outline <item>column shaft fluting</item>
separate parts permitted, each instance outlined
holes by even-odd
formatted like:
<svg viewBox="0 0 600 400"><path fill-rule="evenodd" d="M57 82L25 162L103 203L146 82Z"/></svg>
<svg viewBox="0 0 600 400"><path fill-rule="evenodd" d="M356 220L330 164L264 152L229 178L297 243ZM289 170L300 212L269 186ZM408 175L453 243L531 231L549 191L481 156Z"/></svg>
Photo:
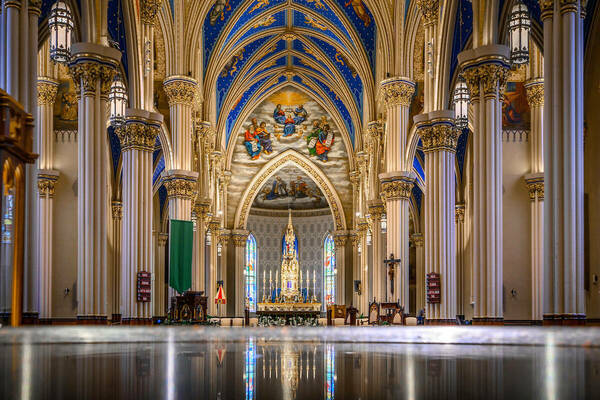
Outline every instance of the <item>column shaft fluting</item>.
<svg viewBox="0 0 600 400"><path fill-rule="evenodd" d="M121 307L122 321L126 322L142 320L149 320L152 316L151 301L140 301L137 297L137 285L138 273L143 272L151 273L152 267L152 153L162 120L162 116L142 110L127 109L126 113L127 119L125 124L117 129L117 134L121 142L122 154L123 175L122 182L123 218L122 241L121 252L122 256L121 269Z"/></svg>
<svg viewBox="0 0 600 400"><path fill-rule="evenodd" d="M109 212L110 203L108 197L110 185L108 179L108 144L106 130L108 95L121 54L115 49L91 43L76 43L72 45L72 56L70 71L77 89L79 101L78 112L78 274L77 292L78 308L77 314L79 319L106 320L107 304L107 271L108 259L107 248Z"/></svg>
<svg viewBox="0 0 600 400"><path fill-rule="evenodd" d="M346 295L345 290L346 269L345 256L345 250L348 237L346 231L335 231L334 235L336 266L337 273L336 280L336 293L335 300L336 304L345 304Z"/></svg>
<svg viewBox="0 0 600 400"><path fill-rule="evenodd" d="M122 241L122 202L118 201L112 201L112 238L113 242L112 261L112 267L111 282L112 280L111 295L112 299L111 304L112 309L111 310L112 318L115 319L121 316L121 290L122 257L121 253Z"/></svg>
<svg viewBox="0 0 600 400"><path fill-rule="evenodd" d="M379 175L381 186L381 195L386 204L388 226L387 235L387 252L386 257L392 257L401 261L395 266L395 271L393 275L393 289L391 285L391 280L387 279L389 288L387 301L399 301L407 313L410 309L409 300L409 202L415 178L412 168L406 160L406 155L409 120L409 108L415 87L415 83L406 78L397 77L384 80L381 84L381 88L387 111L387 118L385 139L386 143L386 172Z"/></svg>
<svg viewBox="0 0 600 400"><path fill-rule="evenodd" d="M245 287L246 281L245 283L246 278L244 273L245 269L245 249L248 236L248 231L242 230L233 230L231 236L235 250L235 316L240 317L244 316L245 303L246 299Z"/></svg>
<svg viewBox="0 0 600 400"><path fill-rule="evenodd" d="M502 295L503 279L502 195L502 119L501 115L502 105L501 98L509 71L509 50L503 45L490 45L460 53L459 58L463 72L471 93L471 103L473 110L473 163L474 167L473 186L473 238L472 242L473 256L472 260L474 279L474 323L499 324L503 319Z"/></svg>
<svg viewBox="0 0 600 400"><path fill-rule="evenodd" d="M583 211L583 56L582 52L583 34L583 1L555 1L542 3L542 18L544 26L544 105L550 112L544 114L543 129L545 187L544 224L544 269L543 284L544 320L551 324L572 323L581 323L585 318Z"/></svg>

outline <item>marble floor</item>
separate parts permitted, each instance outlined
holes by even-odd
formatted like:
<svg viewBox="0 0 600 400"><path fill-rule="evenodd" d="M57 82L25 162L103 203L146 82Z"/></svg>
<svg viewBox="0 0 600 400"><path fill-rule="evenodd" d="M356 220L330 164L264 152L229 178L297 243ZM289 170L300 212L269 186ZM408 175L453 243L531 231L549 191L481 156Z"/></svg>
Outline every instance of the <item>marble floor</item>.
<svg viewBox="0 0 600 400"><path fill-rule="evenodd" d="M600 329L594 328L421 327L401 328L192 328L51 327L47 328L0 329L0 399L315 399L594 399L600 398Z"/></svg>

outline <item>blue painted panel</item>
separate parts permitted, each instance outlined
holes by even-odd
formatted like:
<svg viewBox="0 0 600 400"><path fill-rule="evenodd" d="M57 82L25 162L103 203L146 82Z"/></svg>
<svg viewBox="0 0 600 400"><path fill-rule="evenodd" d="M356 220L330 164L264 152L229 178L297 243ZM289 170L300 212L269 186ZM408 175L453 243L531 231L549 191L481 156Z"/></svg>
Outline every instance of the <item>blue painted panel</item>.
<svg viewBox="0 0 600 400"><path fill-rule="evenodd" d="M416 171L419 175L421 179L425 182L425 173L420 161L418 157L415 156L414 160L413 161L413 166Z"/></svg>
<svg viewBox="0 0 600 400"><path fill-rule="evenodd" d="M375 66L376 52L375 48L376 40L376 29L375 20L373 16L366 6L363 1L334 0L343 11L352 24L362 42L362 44L366 52L371 65L372 72L374 77L375 71Z"/></svg>
<svg viewBox="0 0 600 400"><path fill-rule="evenodd" d="M297 39L292 42L292 49L307 56L324 68L328 69L327 65L321 60L319 59L314 55L307 52L307 47L305 43L300 40Z"/></svg>
<svg viewBox="0 0 600 400"><path fill-rule="evenodd" d="M469 135L470 134L468 129L464 129L458 139L457 145L456 156L460 176L462 177L463 175L465 159L467 146Z"/></svg>
<svg viewBox="0 0 600 400"><path fill-rule="evenodd" d="M109 137L109 144L110 146L113 170L113 175L116 179L119 161L121 154L121 150L120 141L117 135L116 135L114 127L110 126L107 130Z"/></svg>
<svg viewBox="0 0 600 400"><path fill-rule="evenodd" d="M238 41L235 46L240 42L257 33L274 28L286 26L286 11L284 10L278 12L273 15L267 14L262 15L259 20L250 25L245 26L251 22L249 21L261 13L255 11L251 13L247 10L236 22L232 30L228 34L227 39L224 41L224 45L228 43L232 38L235 35L241 30L249 29ZM269 9L278 4L282 3L285 0L279 0L270 3L265 9L265 10Z"/></svg>
<svg viewBox="0 0 600 400"><path fill-rule="evenodd" d="M300 76L295 76L291 79L295 82L303 87L317 99L319 99L325 103L325 99L317 92L311 87L306 84Z"/></svg>
<svg viewBox="0 0 600 400"><path fill-rule="evenodd" d="M419 215L421 214L423 193L421 190L418 186L419 185L414 185L413 188L412 192L413 200L417 207L417 210Z"/></svg>
<svg viewBox="0 0 600 400"><path fill-rule="evenodd" d="M254 73L255 72L257 67L258 67L267 59L273 57L274 54L284 51L286 48L286 41L284 40L280 40L275 44L275 48L271 51L263 56L259 61L255 62L251 68L247 71L244 77ZM277 62L280 62L280 59L278 59Z"/></svg>
<svg viewBox="0 0 600 400"><path fill-rule="evenodd" d="M162 173L165 169L165 164L164 157L161 156L154 170L152 181L153 186L160 177Z"/></svg>
<svg viewBox="0 0 600 400"><path fill-rule="evenodd" d="M204 21L203 33L204 37L204 70L206 70L209 60L214 50L214 48L222 32L229 21L230 18L243 1L244 0L216 0L213 6L208 13Z"/></svg>
<svg viewBox="0 0 600 400"><path fill-rule="evenodd" d="M313 36L308 36L309 39L324 52L327 57L333 62L339 72L344 78L349 89L356 102L359 113L362 120L363 108L363 84L360 77L352 65L348 65L348 60L332 46L328 43Z"/></svg>
<svg viewBox="0 0 600 400"><path fill-rule="evenodd" d="M167 191L163 184L162 184L158 190L159 202L161 219L162 219L163 213L165 210L165 206L167 199Z"/></svg>
<svg viewBox="0 0 600 400"><path fill-rule="evenodd" d="M452 51L450 70L450 77L452 77L458 65L458 55L465 47L470 36L471 36L473 29L473 18L472 3L468 0L460 0L460 8L457 8L456 19L453 36Z"/></svg>
<svg viewBox="0 0 600 400"><path fill-rule="evenodd" d="M311 71L322 77L324 79L329 79L331 78L325 76L322 71L318 70L314 68L309 64L308 63L304 63L301 59L295 56L293 57L292 58L292 64L297 67L306 69Z"/></svg>
<svg viewBox="0 0 600 400"><path fill-rule="evenodd" d="M318 85L328 96L331 101L336 107L342 118L346 127L352 143L354 146L355 138L355 128L351 118L347 109L345 105L337 95L337 94L330 89L328 85L316 78L310 77L309 79Z"/></svg>
<svg viewBox="0 0 600 400"><path fill-rule="evenodd" d="M316 19L303 13L299 11L293 10L293 26L307 29L313 31L318 32L327 36L336 42L345 49L348 50L348 49L342 42L337 35L336 35L330 30L327 27L321 19Z"/></svg>
<svg viewBox="0 0 600 400"><path fill-rule="evenodd" d="M229 113L227 117L226 124L226 141L228 142L232 130L240 113L244 108L248 102L259 88L268 80L275 75L268 75L251 85L249 89L239 98L235 104L233 109Z"/></svg>
<svg viewBox="0 0 600 400"><path fill-rule="evenodd" d="M219 118L222 105L233 82L248 61L265 43L273 38L272 34L271 36L266 36L248 44L245 48L239 50L239 52L232 56L231 60L225 68L221 72L217 81L217 118Z"/></svg>
<svg viewBox="0 0 600 400"><path fill-rule="evenodd" d="M276 68L285 66L287 63L287 56L283 56L278 59L277 59L273 65L269 65L268 67L259 67L260 63L256 63L256 66L253 66L251 70L256 71L252 77L251 80L253 80L259 75L265 72Z"/></svg>
<svg viewBox="0 0 600 400"><path fill-rule="evenodd" d="M109 35L113 41L117 42L122 55L121 60L125 74L128 78L128 65L127 52L126 33L125 31L123 14L120 0L109 0L108 5L108 21L107 26Z"/></svg>
<svg viewBox="0 0 600 400"><path fill-rule="evenodd" d="M280 76L276 83L273 84L261 92L257 98L260 99L268 92L275 87L279 85L280 85L286 81L287 81L287 77L285 76Z"/></svg>
<svg viewBox="0 0 600 400"><path fill-rule="evenodd" d="M339 18L326 3L322 1L308 0L294 0L294 2L305 7L310 9L314 11L319 15L327 19L335 26L341 31L342 31L348 40L352 41L350 34L344 26Z"/></svg>

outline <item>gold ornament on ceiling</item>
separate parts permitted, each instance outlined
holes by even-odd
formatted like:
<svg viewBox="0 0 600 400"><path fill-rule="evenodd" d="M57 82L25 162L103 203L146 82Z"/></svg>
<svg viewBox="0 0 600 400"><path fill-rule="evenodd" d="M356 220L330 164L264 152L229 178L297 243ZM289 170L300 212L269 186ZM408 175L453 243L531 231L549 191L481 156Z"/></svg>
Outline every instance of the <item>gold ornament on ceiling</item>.
<svg viewBox="0 0 600 400"><path fill-rule="evenodd" d="M280 104L284 106L290 106L294 105L303 104L310 100L307 96L300 92L296 91L286 90L282 90L270 96L267 100L275 104Z"/></svg>
<svg viewBox="0 0 600 400"><path fill-rule="evenodd" d="M267 16L258 20L253 26L254 29L261 27L267 27L271 25L275 22L275 19L272 17L274 16Z"/></svg>
<svg viewBox="0 0 600 400"><path fill-rule="evenodd" d="M326 26L320 21L317 19L307 15L305 17L305 23L318 29L323 31L327 31L328 30Z"/></svg>

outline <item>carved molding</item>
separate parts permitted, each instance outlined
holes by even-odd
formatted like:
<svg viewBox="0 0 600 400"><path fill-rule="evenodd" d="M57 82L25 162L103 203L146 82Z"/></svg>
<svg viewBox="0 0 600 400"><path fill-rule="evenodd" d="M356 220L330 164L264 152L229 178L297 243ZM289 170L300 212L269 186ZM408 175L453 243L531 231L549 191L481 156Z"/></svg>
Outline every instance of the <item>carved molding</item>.
<svg viewBox="0 0 600 400"><path fill-rule="evenodd" d="M542 179L536 178L531 179L526 179L525 181L528 188L529 197L531 201L544 201L544 181L542 177Z"/></svg>
<svg viewBox="0 0 600 400"><path fill-rule="evenodd" d="M423 16L424 21L424 25L430 25L436 23L438 18L439 6L439 0L416 0L416 4L418 8L421 12Z"/></svg>
<svg viewBox="0 0 600 400"><path fill-rule="evenodd" d="M58 179L58 175L53 175L39 174L37 178L37 184L39 196L42 197L52 198L55 193L55 185Z"/></svg>
<svg viewBox="0 0 600 400"><path fill-rule="evenodd" d="M530 107L538 107L544 105L544 83L543 79L535 79L537 80L532 80L525 83L527 98Z"/></svg>
<svg viewBox="0 0 600 400"><path fill-rule="evenodd" d="M78 96L94 96L99 82L100 86L100 93L102 97L108 97L112 83L114 79L116 72L115 66L87 59L84 61L76 62L69 65L69 72L75 85Z"/></svg>
<svg viewBox="0 0 600 400"><path fill-rule="evenodd" d="M231 240L233 243L235 247L245 247L249 232L248 231L240 230L236 230L231 233Z"/></svg>
<svg viewBox="0 0 600 400"><path fill-rule="evenodd" d="M122 203L123 202L113 201L111 206L112 214L112 218L115 220L121 220L122 218Z"/></svg>
<svg viewBox="0 0 600 400"><path fill-rule="evenodd" d="M173 76L168 78L164 82L164 89L165 93L168 98L169 106L172 106L176 104L193 105L197 90L197 82L191 78L183 76Z"/></svg>
<svg viewBox="0 0 600 400"><path fill-rule="evenodd" d="M154 25L156 20L156 16L162 4L162 0L141 0L140 5L141 21L145 24L150 25Z"/></svg>
<svg viewBox="0 0 600 400"><path fill-rule="evenodd" d="M455 209L455 223L464 222L465 209L465 205L463 204L456 204Z"/></svg>
<svg viewBox="0 0 600 400"><path fill-rule="evenodd" d="M471 97L471 101L478 101L482 89L485 98L499 98L503 94L510 70L505 64L491 62L465 69L462 74L469 88Z"/></svg>
<svg viewBox="0 0 600 400"><path fill-rule="evenodd" d="M159 133L159 128L156 126L148 125L140 121L128 121L126 124L116 129L116 133L120 141L122 151L137 150L151 152L153 151L157 136Z"/></svg>
<svg viewBox="0 0 600 400"><path fill-rule="evenodd" d="M399 177L395 179L387 179L381 181L381 197L384 202L395 200L409 200L414 186L414 179L406 177Z"/></svg>
<svg viewBox="0 0 600 400"><path fill-rule="evenodd" d="M164 183L167 193L169 199L174 198L178 198L186 200L193 200L196 194L196 182L188 177L172 175L165 178Z"/></svg>
<svg viewBox="0 0 600 400"><path fill-rule="evenodd" d="M54 104L58 90L58 82L45 78L43 79L38 79L37 85L38 95L38 105L48 105L52 106Z"/></svg>
<svg viewBox="0 0 600 400"><path fill-rule="evenodd" d="M387 108L398 106L410 106L411 101L415 91L415 83L409 80L401 78L390 78L381 82L381 94L382 98L385 103Z"/></svg>
<svg viewBox="0 0 600 400"><path fill-rule="evenodd" d="M159 233L158 236L158 246L161 247L167 246L166 245L168 238L168 234L166 233Z"/></svg>
<svg viewBox="0 0 600 400"><path fill-rule="evenodd" d="M456 150L458 138L460 133L453 123L449 124L436 124L432 126L420 127L418 128L418 132L422 140L424 152L444 151L455 152Z"/></svg>
<svg viewBox="0 0 600 400"><path fill-rule="evenodd" d="M413 247L415 247L420 248L418 247L423 247L424 242L424 238L422 233L415 233L410 236L411 245L412 243Z"/></svg>

